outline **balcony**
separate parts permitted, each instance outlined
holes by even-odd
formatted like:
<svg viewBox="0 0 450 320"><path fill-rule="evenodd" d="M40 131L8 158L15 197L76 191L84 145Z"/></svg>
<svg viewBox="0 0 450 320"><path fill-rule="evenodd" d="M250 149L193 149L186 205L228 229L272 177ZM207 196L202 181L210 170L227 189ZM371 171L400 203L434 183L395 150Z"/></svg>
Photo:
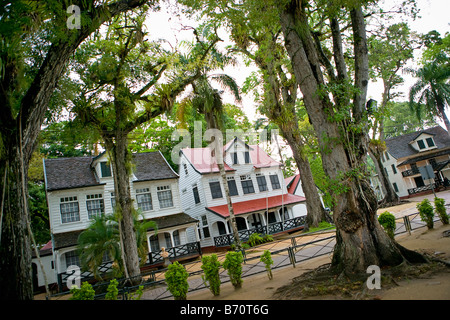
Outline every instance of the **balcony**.
<svg viewBox="0 0 450 320"><path fill-rule="evenodd" d="M430 163L435 171L439 171L446 165L450 163L449 160L445 160L447 161L437 162L430 162ZM420 172L418 168L419 167L414 167L414 168L406 170L402 172L402 176L405 177L411 176L417 174L421 173Z"/></svg>
<svg viewBox="0 0 450 320"><path fill-rule="evenodd" d="M247 241L252 233L258 233L263 235L268 234L273 234L291 230L304 226L306 220L306 216L302 216L291 219L286 220L283 222L279 222L271 223L266 226L262 226L254 228L242 230L238 232L241 241ZM214 243L216 247L229 246L234 242L234 238L232 233L214 237Z"/></svg>
<svg viewBox="0 0 450 320"><path fill-rule="evenodd" d="M411 176L417 174L421 173L420 172L418 168L416 167L414 167L414 168L406 170L402 172L402 176L405 177Z"/></svg>
<svg viewBox="0 0 450 320"><path fill-rule="evenodd" d="M176 260L183 258L187 258L196 256L201 255L201 248L199 242L193 242L180 245L175 247L167 248L166 252L170 255L168 256L171 261ZM163 263L164 260L162 256L161 257L162 250L156 252L149 252L148 255L149 259L148 260L148 265L153 265Z"/></svg>
<svg viewBox="0 0 450 320"><path fill-rule="evenodd" d="M435 183L431 183L433 184L426 185L421 187L419 187L408 189L408 194L411 195L419 193L425 191L429 190L433 190L436 186Z"/></svg>

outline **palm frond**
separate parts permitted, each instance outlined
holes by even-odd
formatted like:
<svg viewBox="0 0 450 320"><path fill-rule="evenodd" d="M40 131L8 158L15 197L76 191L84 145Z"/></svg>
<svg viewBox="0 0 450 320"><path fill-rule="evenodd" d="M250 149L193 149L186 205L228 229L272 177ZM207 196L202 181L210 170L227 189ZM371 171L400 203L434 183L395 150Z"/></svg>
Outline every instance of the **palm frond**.
<svg viewBox="0 0 450 320"><path fill-rule="evenodd" d="M229 90L234 96L235 100L239 102L241 101L240 90L240 89L235 80L235 79L230 76L226 74L214 74L210 76L210 77L220 85L223 90Z"/></svg>

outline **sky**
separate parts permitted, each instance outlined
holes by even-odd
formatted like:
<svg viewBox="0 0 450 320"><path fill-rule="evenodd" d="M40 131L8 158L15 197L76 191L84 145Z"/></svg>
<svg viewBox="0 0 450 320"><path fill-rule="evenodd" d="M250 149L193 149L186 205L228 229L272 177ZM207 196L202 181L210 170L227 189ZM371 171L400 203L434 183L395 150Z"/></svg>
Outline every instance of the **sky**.
<svg viewBox="0 0 450 320"><path fill-rule="evenodd" d="M443 37L446 32L450 32L450 18L449 14L450 4L450 0L416 0L419 10L419 18L414 21L408 20L411 29L419 33L427 33L436 29ZM150 15L148 26L153 38L166 38L173 45L179 43L184 40L192 39L192 30L183 28L183 25L194 26L195 22L186 20L173 15L173 10L179 10L175 4L176 0L170 0L171 5L170 8L171 14L168 14L165 8L158 12ZM253 97L243 95L242 103L236 103L231 97L231 95L224 95L224 101L236 104L244 110L250 121L256 120L259 116L256 111L256 107L253 101ZM241 86L249 74L257 68L253 67L246 67L242 62L236 67L229 67L224 72L235 78L236 82ZM372 98L376 100L380 101L382 88L379 83L370 83L368 93L368 99ZM404 101L410 86L414 83L414 78L404 74L405 82L397 91L404 93L404 97L399 99ZM416 58L408 64L408 67L417 68L417 61L420 57L420 52L416 52ZM383 0L382 2L388 7L395 3L401 2L403 0ZM226 39L226 34L222 34L225 41Z"/></svg>

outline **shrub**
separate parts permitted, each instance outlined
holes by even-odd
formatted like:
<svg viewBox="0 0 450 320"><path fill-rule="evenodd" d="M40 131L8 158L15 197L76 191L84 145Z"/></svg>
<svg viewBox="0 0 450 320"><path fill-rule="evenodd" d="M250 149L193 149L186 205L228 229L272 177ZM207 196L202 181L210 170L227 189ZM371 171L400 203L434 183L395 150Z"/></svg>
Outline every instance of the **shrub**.
<svg viewBox="0 0 450 320"><path fill-rule="evenodd" d="M432 229L434 225L433 219L434 215L434 210L429 200L425 198L422 202L418 203L416 207L419 211L419 215L420 215L422 221L426 222L428 229Z"/></svg>
<svg viewBox="0 0 450 320"><path fill-rule="evenodd" d="M266 270L268 275L269 280L272 280L273 278L272 270L271 269L271 265L273 264L273 260L272 260L270 251L266 249L260 259L265 265Z"/></svg>
<svg viewBox="0 0 450 320"><path fill-rule="evenodd" d="M118 287L117 289L118 283L119 282L115 279L112 279L109 284L107 290L107 292L105 296L105 300L117 300L118 292Z"/></svg>
<svg viewBox="0 0 450 320"><path fill-rule="evenodd" d="M166 271L165 276L166 282L168 286L168 289L174 297L175 300L186 300L186 296L188 291L189 285L187 279L189 275L183 266L177 261L168 266L168 271Z"/></svg>
<svg viewBox="0 0 450 320"><path fill-rule="evenodd" d="M92 285L87 282L83 282L81 286L81 288L76 288L74 285L70 291L72 294L72 298L71 296L70 300L94 300L95 292L93 288L92 289Z"/></svg>
<svg viewBox="0 0 450 320"><path fill-rule="evenodd" d="M449 224L449 217L447 214L445 206L445 200L441 198L435 197L434 201L435 207L436 212L438 213L439 217L443 224Z"/></svg>
<svg viewBox="0 0 450 320"><path fill-rule="evenodd" d="M201 267L205 274L201 276L207 287L207 283L208 281L210 290L214 296L218 296L220 293L220 289L221 281L219 275L219 270L221 266L220 262L218 260L217 255L213 254L209 256L204 256L202 259L202 265Z"/></svg>
<svg viewBox="0 0 450 320"><path fill-rule="evenodd" d="M269 242L270 242L274 241L273 236L268 234L267 234L265 235L264 235L263 239L264 243Z"/></svg>
<svg viewBox="0 0 450 320"><path fill-rule="evenodd" d="M381 224L385 231L391 239L394 239L394 232L396 227L395 216L389 212L383 212L378 218L379 223Z"/></svg>
<svg viewBox="0 0 450 320"><path fill-rule="evenodd" d="M231 251L226 254L226 256L225 260L223 264L224 269L226 269L230 278L232 284L235 288L236 289L241 287L242 285L242 269L243 257L241 252L233 252Z"/></svg>
<svg viewBox="0 0 450 320"><path fill-rule="evenodd" d="M252 233L249 238L247 242L252 247L257 245L263 243L264 240L263 239L261 236L261 234L256 233Z"/></svg>

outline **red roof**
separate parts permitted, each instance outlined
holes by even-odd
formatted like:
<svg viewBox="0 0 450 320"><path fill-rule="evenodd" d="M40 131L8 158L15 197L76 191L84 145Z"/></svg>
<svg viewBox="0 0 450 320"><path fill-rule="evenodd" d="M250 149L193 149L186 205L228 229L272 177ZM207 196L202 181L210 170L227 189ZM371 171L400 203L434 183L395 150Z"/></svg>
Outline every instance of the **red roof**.
<svg viewBox="0 0 450 320"><path fill-rule="evenodd" d="M234 211L235 215L243 214L258 211L280 207L284 205L294 204L306 201L305 197L289 194L285 194L283 195L279 195L266 198L255 199L253 200L238 202L232 204ZM221 216L225 218L229 217L229 213L227 204L223 205L217 206L207 208L208 210Z"/></svg>
<svg viewBox="0 0 450 320"><path fill-rule="evenodd" d="M300 174L296 174L296 175L285 179L285 183L287 187L288 193L293 194L294 194L298 184L300 183Z"/></svg>
<svg viewBox="0 0 450 320"><path fill-rule="evenodd" d="M194 167L198 172L202 174L207 173L219 172L215 157L211 156L212 148L207 147L205 148L185 148L181 150L188 160ZM256 145L248 145L251 161L255 168L262 168L266 167L279 166L280 163L271 158L265 151ZM224 166L226 171L236 171L231 166L225 163ZM223 147L225 153L229 146L229 143Z"/></svg>
<svg viewBox="0 0 450 320"><path fill-rule="evenodd" d="M205 173L219 172L219 171L215 157L211 156L212 148L207 147L205 148L186 148L181 150L185 156L198 172L202 174ZM224 164L225 171L236 171L230 167L225 163Z"/></svg>

